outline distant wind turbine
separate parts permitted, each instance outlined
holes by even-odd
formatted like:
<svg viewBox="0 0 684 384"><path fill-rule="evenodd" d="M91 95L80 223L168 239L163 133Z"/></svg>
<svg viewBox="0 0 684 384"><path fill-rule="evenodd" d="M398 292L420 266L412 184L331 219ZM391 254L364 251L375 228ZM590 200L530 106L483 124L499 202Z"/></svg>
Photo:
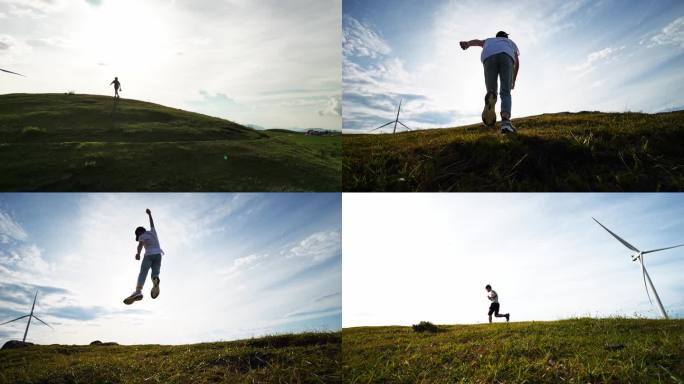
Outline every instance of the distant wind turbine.
<svg viewBox="0 0 684 384"><path fill-rule="evenodd" d="M401 106L403 99L400 99L400 102L398 108L397 114L395 120L389 122L371 130L368 132L372 132L386 126L394 123L393 134L396 133L397 125L398 124L400 124L410 131L411 131L411 129L399 120L399 117Z"/></svg>
<svg viewBox="0 0 684 384"><path fill-rule="evenodd" d="M34 297L33 305L32 305L30 314L22 316L18 318L8 321L4 323L0 324L1 325L7 324L24 318L28 317L28 321L26 327L22 342L25 342L28 330L30 325L31 319L32 317L49 327L52 328L51 326L43 321L33 314L37 297L37 290Z"/></svg>
<svg viewBox="0 0 684 384"><path fill-rule="evenodd" d="M26 76L18 73L7 70L0 68L0 71L13 74L18 75L23 77L27 77Z"/></svg>
<svg viewBox="0 0 684 384"><path fill-rule="evenodd" d="M641 251L611 231L595 219L592 217L593 220L630 250L636 253L631 256L633 261L639 261L642 271L645 289L650 303L653 304L646 284L647 282L653 292L655 298L662 315L665 319L669 318L665 310L643 262L643 255L650 253L661 251L684 246L684 244L663 248L645 251Z"/></svg>

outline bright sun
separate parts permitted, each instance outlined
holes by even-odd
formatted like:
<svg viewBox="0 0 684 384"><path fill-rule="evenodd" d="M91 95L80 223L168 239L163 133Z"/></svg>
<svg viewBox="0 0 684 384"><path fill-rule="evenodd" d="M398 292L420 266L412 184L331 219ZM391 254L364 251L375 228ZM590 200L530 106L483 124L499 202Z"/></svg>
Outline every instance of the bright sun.
<svg viewBox="0 0 684 384"><path fill-rule="evenodd" d="M104 2L100 7L92 8L87 19L83 21L77 40L84 52L89 52L95 61L126 68L129 64L152 63L157 61L169 50L171 41L168 14L165 9L159 7L153 8L139 1L127 0L118 0L114 2Z"/></svg>

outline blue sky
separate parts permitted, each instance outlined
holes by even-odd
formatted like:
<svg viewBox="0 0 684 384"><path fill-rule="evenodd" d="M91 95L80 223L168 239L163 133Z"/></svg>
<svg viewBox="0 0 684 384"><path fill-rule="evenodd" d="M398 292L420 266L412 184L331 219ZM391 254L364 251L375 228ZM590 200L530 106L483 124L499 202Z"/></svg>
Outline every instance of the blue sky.
<svg viewBox="0 0 684 384"><path fill-rule="evenodd" d="M631 252L593 221L592 216L639 249L650 250L684 243L684 195L680 194L458 194L343 194L343 293L343 326L414 324L424 320L445 324L486 322L489 303L484 286L489 283L499 293L502 313L511 312L513 321L554 320L577 316L628 316L659 317L657 307L651 305L644 290L640 266L630 258ZM671 317L684 318L684 247L645 255L645 264L664 305Z"/></svg>
<svg viewBox="0 0 684 384"><path fill-rule="evenodd" d="M39 290L36 315L55 327L55 331L33 322L27 340L39 343L84 344L97 339L128 344L156 343L172 344L235 339L273 333L339 329L341 325L341 194L278 194L0 194L0 322L28 313L34 291ZM162 293L156 301L149 298L149 279L144 289L145 299L128 307L121 301L134 290L140 262L133 260L136 248L133 231L138 226L149 227L145 211L148 207L152 210L161 245L165 252L161 269ZM0 327L0 344L11 338L21 338L25 324L24 320Z"/></svg>
<svg viewBox="0 0 684 384"><path fill-rule="evenodd" d="M27 75L22 77L2 73L0 92L62 93L72 90L78 93L113 95L113 87L108 84L118 75L122 85L122 97L138 99L230 119L239 123L256 125L267 128L316 128L341 129L340 109L341 87L340 66L341 0L223 0L48 0L0 0L0 68Z"/></svg>
<svg viewBox="0 0 684 384"><path fill-rule="evenodd" d="M675 85L684 84L684 73L680 70L684 63L684 3L676 0L641 1L605 0L580 0L558 1L524 0L520 1L438 0L426 2L405 0L387 1L345 0L343 4L343 122L345 132L357 132L370 129L392 119L399 101L403 97L403 121L411 128L443 127L479 122L485 91L479 46L461 51L458 41L493 37L499 29L507 31L519 47L521 67L513 98L513 117L555 112L588 110L653 112L684 108L684 97Z"/></svg>

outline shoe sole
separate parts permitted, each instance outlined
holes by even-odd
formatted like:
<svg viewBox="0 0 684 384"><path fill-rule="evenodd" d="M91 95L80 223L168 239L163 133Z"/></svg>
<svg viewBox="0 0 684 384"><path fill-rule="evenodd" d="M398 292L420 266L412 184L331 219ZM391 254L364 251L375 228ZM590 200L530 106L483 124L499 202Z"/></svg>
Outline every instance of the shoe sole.
<svg viewBox="0 0 684 384"><path fill-rule="evenodd" d="M488 92L485 97L485 105L484 109L482 113L482 121L486 126L491 127L496 124L496 115L495 111L496 99L496 93Z"/></svg>
<svg viewBox="0 0 684 384"><path fill-rule="evenodd" d="M141 295L142 296L131 297L125 298L123 302L128 305L129 305L136 301L142 300L143 296Z"/></svg>
<svg viewBox="0 0 684 384"><path fill-rule="evenodd" d="M160 292L159 285L159 280L154 281L154 285L151 291L151 297L155 300L158 296Z"/></svg>

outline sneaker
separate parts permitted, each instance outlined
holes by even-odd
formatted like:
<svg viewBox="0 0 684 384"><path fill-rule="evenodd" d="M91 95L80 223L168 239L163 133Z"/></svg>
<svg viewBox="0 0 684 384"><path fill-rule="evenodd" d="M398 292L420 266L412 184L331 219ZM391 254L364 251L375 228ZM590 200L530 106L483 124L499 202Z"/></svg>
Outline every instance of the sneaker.
<svg viewBox="0 0 684 384"><path fill-rule="evenodd" d="M125 304L129 305L136 301L142 300L143 298L142 292L136 291L133 293L123 301Z"/></svg>
<svg viewBox="0 0 684 384"><path fill-rule="evenodd" d="M496 117L495 108L497 97L496 93L488 92L485 97L485 105L484 109L482 113L482 121L486 126L491 127L496 124Z"/></svg>
<svg viewBox="0 0 684 384"><path fill-rule="evenodd" d="M509 322L510 316L510 314L506 314L506 321Z"/></svg>
<svg viewBox="0 0 684 384"><path fill-rule="evenodd" d="M158 296L160 292L159 286L160 280L158 277L152 279L153 281L153 287L151 290L151 297L155 300Z"/></svg>
<svg viewBox="0 0 684 384"><path fill-rule="evenodd" d="M511 120L506 120L501 122L501 133L504 134L512 133L516 133L517 131L513 125L510 121Z"/></svg>

